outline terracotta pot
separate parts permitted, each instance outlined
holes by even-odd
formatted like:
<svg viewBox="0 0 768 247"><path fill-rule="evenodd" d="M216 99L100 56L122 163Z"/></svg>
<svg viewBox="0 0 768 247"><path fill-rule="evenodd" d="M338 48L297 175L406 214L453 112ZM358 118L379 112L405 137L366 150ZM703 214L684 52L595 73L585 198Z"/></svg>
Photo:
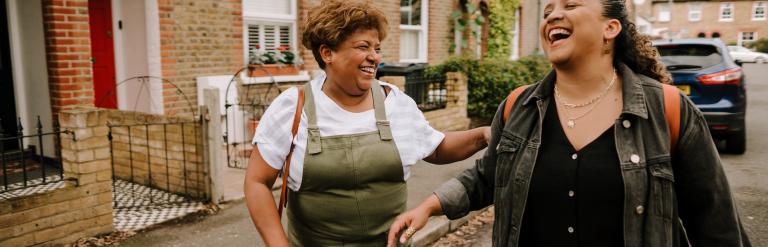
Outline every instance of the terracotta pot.
<svg viewBox="0 0 768 247"><path fill-rule="evenodd" d="M255 134L255 132L258 126L260 120L250 119L247 126L248 128L249 137L253 138Z"/></svg>
<svg viewBox="0 0 768 247"><path fill-rule="evenodd" d="M264 65L248 64L249 77L260 77L272 75L272 76L291 75L299 75L299 70L296 66L292 65L265 64Z"/></svg>

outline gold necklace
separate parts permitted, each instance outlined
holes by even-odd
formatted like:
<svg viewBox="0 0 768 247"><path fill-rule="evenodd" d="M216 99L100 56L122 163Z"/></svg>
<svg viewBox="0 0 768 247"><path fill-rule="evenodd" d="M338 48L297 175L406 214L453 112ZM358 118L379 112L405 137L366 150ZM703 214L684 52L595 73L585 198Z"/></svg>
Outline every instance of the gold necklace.
<svg viewBox="0 0 768 247"><path fill-rule="evenodd" d="M585 103L577 104L568 103L561 95L559 92L557 85L554 86L555 96L562 102L563 106L567 107L568 108L578 108L590 105L594 103L600 99L605 95L615 82L616 78L616 72L614 68L614 71L612 79L608 86L598 95L594 97Z"/></svg>
<svg viewBox="0 0 768 247"><path fill-rule="evenodd" d="M562 105L568 119L567 123L567 127L571 129L575 128L575 121L587 115L596 108L609 90L614 84L616 77L615 69L613 78L610 84L605 88L603 92L595 98L589 102L584 104L580 106L571 104L573 106L569 106L565 101L559 94L557 90L557 85L555 85L555 89L556 95L557 100L561 102ZM586 106L591 104L591 107L585 112L575 117L572 116L568 108L573 108Z"/></svg>

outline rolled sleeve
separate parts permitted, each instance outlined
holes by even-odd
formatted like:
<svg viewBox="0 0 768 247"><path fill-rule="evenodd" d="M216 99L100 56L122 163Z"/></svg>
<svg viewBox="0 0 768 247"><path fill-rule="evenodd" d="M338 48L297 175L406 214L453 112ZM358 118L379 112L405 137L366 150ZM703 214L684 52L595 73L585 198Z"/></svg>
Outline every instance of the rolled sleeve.
<svg viewBox="0 0 768 247"><path fill-rule="evenodd" d="M438 197L444 214L450 219L458 219L468 214L469 210L469 199L466 188L464 186L458 179L452 178L439 187L434 193Z"/></svg>

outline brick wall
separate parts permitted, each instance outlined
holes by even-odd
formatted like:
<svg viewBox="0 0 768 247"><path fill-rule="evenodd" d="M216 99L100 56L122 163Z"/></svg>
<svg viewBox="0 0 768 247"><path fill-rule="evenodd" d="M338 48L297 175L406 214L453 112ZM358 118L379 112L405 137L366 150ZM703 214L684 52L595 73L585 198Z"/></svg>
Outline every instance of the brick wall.
<svg viewBox="0 0 768 247"><path fill-rule="evenodd" d="M689 8L689 4L685 2L673 4L671 11L671 20L668 22L661 22L657 21L653 22L653 28L668 28L672 32L686 32L681 38L696 38L699 33L705 33L707 38L716 32L720 34L720 39L727 43L737 43L739 32L756 32L758 36L757 38L768 37L768 20L752 21L753 1L737 1L729 2L733 4L733 21L727 22L719 21L721 1L711 1L713 2L701 1L701 7L702 12L700 21L689 21L688 16ZM652 15L658 19L660 4L654 2L652 6Z"/></svg>
<svg viewBox="0 0 768 247"><path fill-rule="evenodd" d="M428 52L428 63L433 64L438 64L443 62L451 55L449 52L450 47L454 42L453 25L451 15L458 6L455 0L431 0L429 1Z"/></svg>
<svg viewBox="0 0 768 247"><path fill-rule="evenodd" d="M115 176L123 180L150 186L175 193L182 194L198 198L206 198L210 194L206 184L208 173L204 167L201 123L193 118L171 118L164 116L134 112L107 110L108 120L111 126L112 140L111 144Z"/></svg>
<svg viewBox="0 0 768 247"><path fill-rule="evenodd" d="M468 98L467 79L464 74L455 72L448 72L446 76L447 103L446 108L438 110L429 111L424 113L427 120L433 128L442 131L465 130L469 127L470 120L467 116L467 106Z"/></svg>
<svg viewBox="0 0 768 247"><path fill-rule="evenodd" d="M47 58L47 65L49 81L51 106L54 114L65 108L76 106L93 106L94 97L90 58L91 54L88 12L88 0L43 0L43 16L45 35L45 43Z"/></svg>
<svg viewBox="0 0 768 247"><path fill-rule="evenodd" d="M467 80L465 74L454 72L450 72L446 74L446 99L447 103L445 109L433 110L424 112L425 117L432 127L438 130L443 131L466 130L469 126L470 121L467 115L467 109L466 111L468 97ZM382 77L381 80L392 84L398 86L401 90L405 91L405 78L401 76L389 76L387 77Z"/></svg>
<svg viewBox="0 0 768 247"><path fill-rule="evenodd" d="M243 41L243 28L241 0L158 0L158 4L160 19L160 31L162 76L178 85L183 93L196 105L196 83L195 78L199 76L212 75L233 74L245 64ZM164 90L164 101L166 113L173 115L180 111L188 110L190 106L175 93L176 89L167 84Z"/></svg>
<svg viewBox="0 0 768 247"><path fill-rule="evenodd" d="M110 162L106 126L106 115L102 110L88 109L65 109L58 114L62 129L74 130L76 139L72 140L71 136L62 134L61 138L63 167L66 178L75 178L77 183L67 181L64 188L0 201L0 246L23 246L40 245L47 246L71 243L83 237L93 236L113 231L112 220L112 198Z"/></svg>

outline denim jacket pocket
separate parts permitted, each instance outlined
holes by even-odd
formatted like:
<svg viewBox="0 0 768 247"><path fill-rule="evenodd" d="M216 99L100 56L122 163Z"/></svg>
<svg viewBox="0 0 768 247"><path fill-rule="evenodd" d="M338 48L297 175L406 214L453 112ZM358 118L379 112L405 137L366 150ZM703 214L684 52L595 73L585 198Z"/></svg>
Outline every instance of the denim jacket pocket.
<svg viewBox="0 0 768 247"><path fill-rule="evenodd" d="M497 153L496 179L495 183L497 187L505 187L511 178L510 177L515 158L522 148L523 139L504 132L497 148Z"/></svg>
<svg viewBox="0 0 768 247"><path fill-rule="evenodd" d="M649 202L651 211L649 213L653 216L661 217L666 220L673 220L673 211L675 197L674 188L674 175L669 158L656 163L649 164L648 168L651 175L650 191L651 193Z"/></svg>

